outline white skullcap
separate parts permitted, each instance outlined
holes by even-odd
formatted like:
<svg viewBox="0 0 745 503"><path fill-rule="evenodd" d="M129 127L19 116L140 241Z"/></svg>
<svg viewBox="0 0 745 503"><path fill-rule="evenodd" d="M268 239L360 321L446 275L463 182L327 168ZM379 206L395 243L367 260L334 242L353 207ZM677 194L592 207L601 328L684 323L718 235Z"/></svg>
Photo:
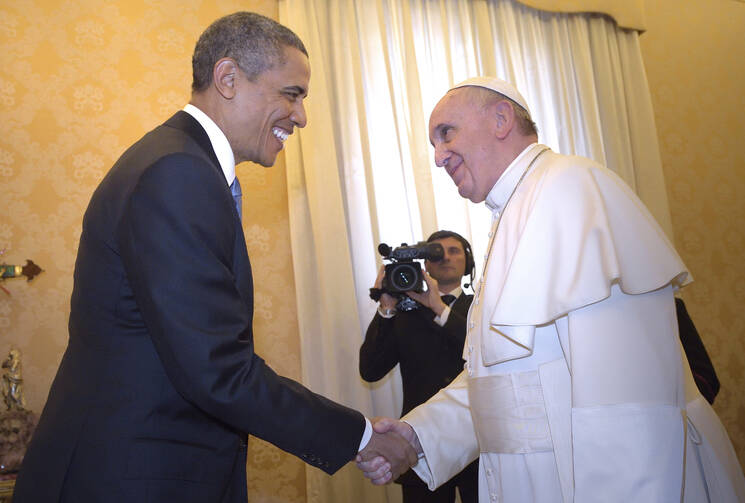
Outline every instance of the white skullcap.
<svg viewBox="0 0 745 503"><path fill-rule="evenodd" d="M495 77L473 77L459 83L452 87L450 90L468 86L474 86L489 89L508 97L524 109L531 115L527 102L515 86L508 82Z"/></svg>

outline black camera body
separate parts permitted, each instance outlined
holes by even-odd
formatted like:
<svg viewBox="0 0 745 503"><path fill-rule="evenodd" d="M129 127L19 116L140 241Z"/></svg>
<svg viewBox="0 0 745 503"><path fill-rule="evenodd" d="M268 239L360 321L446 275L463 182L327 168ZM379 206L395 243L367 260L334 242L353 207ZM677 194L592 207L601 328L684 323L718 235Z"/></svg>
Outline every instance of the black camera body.
<svg viewBox="0 0 745 503"><path fill-rule="evenodd" d="M444 253L442 245L436 242L420 242L414 245L409 246L405 243L394 249L382 242L377 248L383 258L391 262L385 265L385 272L382 284L382 290L387 293L401 297L406 291L414 291L419 292L423 291L423 284L424 280L420 264L414 260L424 260L437 261L442 260ZM407 300L409 296L403 295Z"/></svg>

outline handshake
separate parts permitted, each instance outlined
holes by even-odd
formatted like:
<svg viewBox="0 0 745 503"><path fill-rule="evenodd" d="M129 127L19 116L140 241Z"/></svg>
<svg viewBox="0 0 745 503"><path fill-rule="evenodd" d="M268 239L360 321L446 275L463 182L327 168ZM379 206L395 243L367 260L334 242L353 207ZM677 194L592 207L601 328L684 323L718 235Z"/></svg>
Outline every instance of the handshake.
<svg viewBox="0 0 745 503"><path fill-rule="evenodd" d="M382 417L371 419L374 432L370 440L363 450L356 457L356 465L374 485L381 485L389 483L397 478L411 467L417 464L419 457L423 452L420 442L413 428L408 424L398 420Z"/></svg>

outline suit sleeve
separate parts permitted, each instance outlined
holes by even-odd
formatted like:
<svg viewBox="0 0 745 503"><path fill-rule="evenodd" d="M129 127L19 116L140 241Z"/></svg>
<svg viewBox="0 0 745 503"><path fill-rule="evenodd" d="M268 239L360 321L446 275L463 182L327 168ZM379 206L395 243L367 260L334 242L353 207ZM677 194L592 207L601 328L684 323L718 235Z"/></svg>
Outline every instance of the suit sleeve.
<svg viewBox="0 0 745 503"><path fill-rule="evenodd" d="M398 346L395 339L396 335L396 323L395 318L385 318L376 313L368 328L364 341L360 349L359 360L359 369L361 377L368 382L373 382L382 379L388 372L392 370L399 361L399 355Z"/></svg>
<svg viewBox="0 0 745 503"><path fill-rule="evenodd" d="M209 415L235 428L266 440L331 474L355 456L365 427L364 417L358 412L333 402L272 371L254 351L252 332L253 298L243 298L237 287L234 265L237 234L240 230L234 214L232 199L223 179L215 174L215 168L204 160L184 154L175 154L162 159L147 169L130 195L117 235L126 272L156 350L173 385L184 398Z"/></svg>

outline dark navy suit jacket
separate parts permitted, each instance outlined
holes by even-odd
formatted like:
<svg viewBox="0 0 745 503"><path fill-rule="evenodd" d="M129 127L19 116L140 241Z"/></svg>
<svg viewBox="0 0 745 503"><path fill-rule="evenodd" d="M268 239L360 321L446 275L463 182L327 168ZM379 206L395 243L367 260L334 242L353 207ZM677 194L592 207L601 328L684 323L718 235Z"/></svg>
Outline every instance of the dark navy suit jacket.
<svg viewBox="0 0 745 503"><path fill-rule="evenodd" d="M364 428L364 417L274 373L254 351L252 328L253 284L244 236L229 188L204 129L189 114L180 111L127 150L97 188L86 211L75 268L69 327L69 342L16 484L15 502L246 502L246 434L258 436L332 474L355 456Z"/></svg>

